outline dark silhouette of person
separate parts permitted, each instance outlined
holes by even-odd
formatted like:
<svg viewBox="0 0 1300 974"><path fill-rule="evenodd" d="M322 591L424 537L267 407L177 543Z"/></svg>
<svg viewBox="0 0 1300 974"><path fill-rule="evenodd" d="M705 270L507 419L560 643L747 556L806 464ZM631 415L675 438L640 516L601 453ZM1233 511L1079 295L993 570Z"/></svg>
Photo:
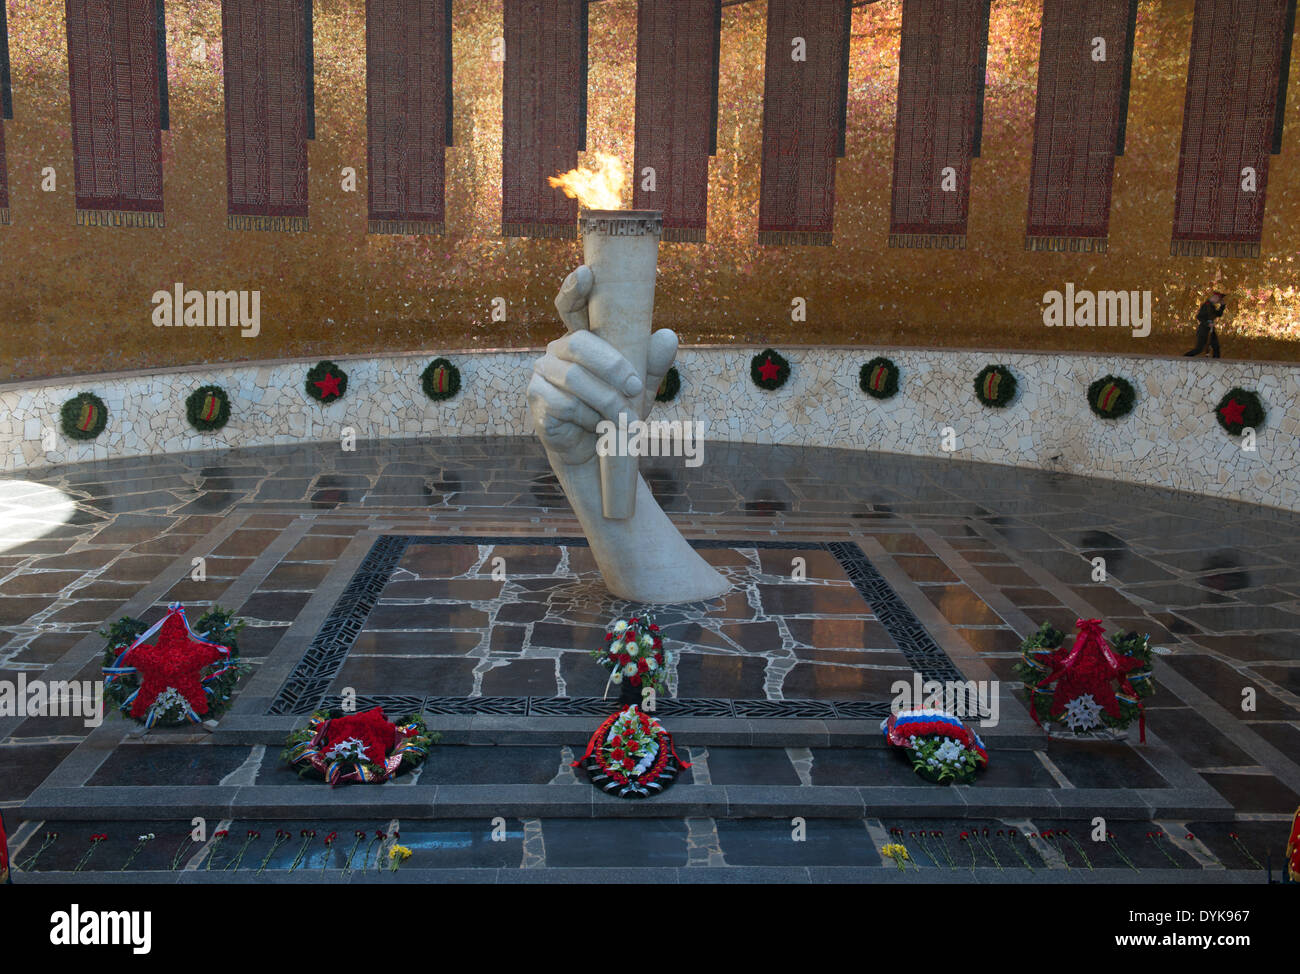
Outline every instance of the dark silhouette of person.
<svg viewBox="0 0 1300 974"><path fill-rule="evenodd" d="M1199 356L1205 349L1208 342L1213 358L1220 358L1220 349L1214 321L1223 315L1225 308L1225 294L1215 290L1202 305L1197 313L1197 338L1195 348L1183 354L1187 356Z"/></svg>

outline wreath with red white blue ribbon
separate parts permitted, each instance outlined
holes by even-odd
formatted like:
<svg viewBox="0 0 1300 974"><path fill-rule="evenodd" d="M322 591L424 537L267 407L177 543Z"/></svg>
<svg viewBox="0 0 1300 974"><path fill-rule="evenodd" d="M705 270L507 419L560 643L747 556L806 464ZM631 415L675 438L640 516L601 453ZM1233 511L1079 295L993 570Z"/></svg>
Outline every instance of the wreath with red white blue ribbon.
<svg viewBox="0 0 1300 974"><path fill-rule="evenodd" d="M979 769L988 766L987 750L977 734L965 726L959 718L942 710L927 707L893 713L880 726L888 743L904 749L918 775L935 783L970 783Z"/></svg>

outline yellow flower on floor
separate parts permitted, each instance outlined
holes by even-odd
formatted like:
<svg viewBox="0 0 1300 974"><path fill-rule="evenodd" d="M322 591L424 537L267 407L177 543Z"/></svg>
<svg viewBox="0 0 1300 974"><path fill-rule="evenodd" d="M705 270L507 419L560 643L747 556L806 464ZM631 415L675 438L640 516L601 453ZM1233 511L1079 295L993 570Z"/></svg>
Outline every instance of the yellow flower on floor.
<svg viewBox="0 0 1300 974"><path fill-rule="evenodd" d="M394 844L389 851L390 869L395 872L405 860L411 857L413 851L408 847Z"/></svg>
<svg viewBox="0 0 1300 974"><path fill-rule="evenodd" d="M898 869L903 870L906 862L910 861L910 857L905 846L898 843L891 843L882 846L880 850L881 854L886 857L894 860Z"/></svg>

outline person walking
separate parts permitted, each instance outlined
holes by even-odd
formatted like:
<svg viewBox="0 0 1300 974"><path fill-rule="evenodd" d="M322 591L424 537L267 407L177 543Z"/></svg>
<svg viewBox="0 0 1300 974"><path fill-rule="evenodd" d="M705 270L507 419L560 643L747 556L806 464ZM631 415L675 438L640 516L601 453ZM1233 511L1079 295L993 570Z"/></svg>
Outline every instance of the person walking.
<svg viewBox="0 0 1300 974"><path fill-rule="evenodd" d="M1183 354L1187 356L1197 356L1204 352L1208 342L1213 358L1220 358L1220 349L1214 322L1218 318L1224 314L1226 295L1220 291L1214 291L1202 305L1197 313L1197 335L1195 348Z"/></svg>

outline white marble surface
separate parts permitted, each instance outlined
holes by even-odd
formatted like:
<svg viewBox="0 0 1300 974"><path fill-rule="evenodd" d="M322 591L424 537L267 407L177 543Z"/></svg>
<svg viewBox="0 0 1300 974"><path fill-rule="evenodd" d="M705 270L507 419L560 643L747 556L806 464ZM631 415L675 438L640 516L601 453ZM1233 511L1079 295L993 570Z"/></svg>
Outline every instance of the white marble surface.
<svg viewBox="0 0 1300 974"><path fill-rule="evenodd" d="M703 421L706 439L799 444L887 451L1040 468L1189 490L1291 509L1300 508L1300 463L1296 449L1300 418L1300 366L1227 360L875 348L779 348L792 364L791 381L775 394L756 388L748 376L753 348L683 348L677 359L683 382L677 402L656 409L651 418ZM357 438L439 435L516 435L532 431L523 395L538 349L449 354L436 352L378 358L334 358L349 374L348 394L324 408L303 392L304 373L314 362L294 361L184 370L161 374L102 375L0 386L0 475L61 463L213 448L338 440L349 426ZM1221 396L1235 384L1258 392L1268 413L1253 453L1223 431L1211 413ZM89 444L67 440L58 428L59 407L82 390L97 392L109 409L108 427ZM1085 402L1088 384L1108 372L1130 379L1139 395L1133 412L1116 422L1096 419ZM184 400L195 388L208 383L222 385L232 397L232 415L225 429L198 434L185 421ZM974 397L973 376L990 361L1006 364L1018 378L1018 396L1002 410L984 408ZM891 358L901 369L899 395L881 403L857 388L860 364L880 353ZM419 373L439 354L448 354L462 372L462 391L450 401L435 404L422 394ZM957 449L945 454L941 439L943 426L954 427ZM43 450L44 430L53 430L54 449Z"/></svg>

